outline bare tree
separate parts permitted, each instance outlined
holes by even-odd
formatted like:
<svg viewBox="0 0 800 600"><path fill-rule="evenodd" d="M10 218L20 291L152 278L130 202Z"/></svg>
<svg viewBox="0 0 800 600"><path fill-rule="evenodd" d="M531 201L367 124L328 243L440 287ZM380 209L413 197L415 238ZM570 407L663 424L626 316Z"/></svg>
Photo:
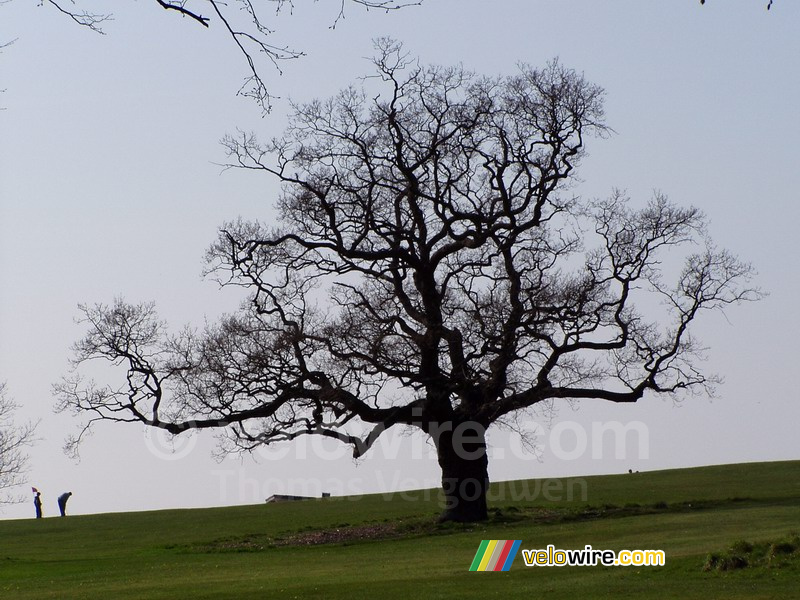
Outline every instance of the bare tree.
<svg viewBox="0 0 800 600"><path fill-rule="evenodd" d="M274 43L276 29L269 23L271 15L277 16L282 12L294 10L293 0L235 0L228 2L217 0L151 0L154 4L199 26L207 28L217 26L222 28L239 51L246 65L247 75L238 94L254 99L265 113L270 110L272 97L263 68L270 65L280 72L280 62L303 56L304 52L290 44ZM81 5L90 4L90 0L39 0L39 5L49 5L79 25L103 35L105 25L114 19L105 7L99 11L83 9ZM338 12L333 16L332 27L345 17L346 5L359 5L368 10L392 11L413 5L421 4L422 0L338 0L334 5Z"/></svg>
<svg viewBox="0 0 800 600"><path fill-rule="evenodd" d="M606 200L585 201L568 193L588 135L604 135L602 89L555 61L540 70L523 65L515 76L480 78L462 68L422 67L403 55L399 45L383 40L375 62L377 76L366 83L381 91L348 88L332 99L296 106L286 135L263 146L247 133L225 139L232 166L257 170L284 182L278 226L239 221L226 224L208 252L208 271L225 285L241 286L250 293L240 311L203 330L169 335L150 304L81 307L89 331L74 347L74 366L101 357L125 373L118 388L85 382L77 371L56 386L59 407L90 415L87 427L97 420L141 422L177 434L192 429L227 427L229 449L246 449L308 435L326 436L350 444L356 457L363 455L386 429L401 425L427 433L437 450L446 505L442 518L469 522L487 517L486 429L521 411L557 401L584 399L631 403L650 393L710 392L716 379L698 370L702 348L690 334L691 324L702 312L759 297L748 285L752 269L707 240L703 215L695 208L679 208L660 195L636 210L619 191ZM677 280L670 286L661 274L669 264ZM674 263L684 247L684 266Z"/></svg>
<svg viewBox="0 0 800 600"><path fill-rule="evenodd" d="M13 421L14 412L18 407L6 396L6 383L0 383L0 505L20 501L18 497L11 493L12 489L21 484L27 469L27 456L23 450L32 443L36 424L30 423L19 425Z"/></svg>

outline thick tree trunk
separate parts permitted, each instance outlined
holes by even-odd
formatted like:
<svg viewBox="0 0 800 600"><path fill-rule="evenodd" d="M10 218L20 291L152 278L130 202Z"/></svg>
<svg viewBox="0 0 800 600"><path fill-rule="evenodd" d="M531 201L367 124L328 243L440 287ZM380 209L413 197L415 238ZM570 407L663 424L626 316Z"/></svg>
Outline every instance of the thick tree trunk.
<svg viewBox="0 0 800 600"><path fill-rule="evenodd" d="M439 463L442 470L442 486L445 498L445 507L439 521L473 522L486 520L488 516L486 498L489 484L488 473L488 459L486 451L485 429L481 424L474 422L463 422L442 427L438 434L433 436L436 445Z"/></svg>

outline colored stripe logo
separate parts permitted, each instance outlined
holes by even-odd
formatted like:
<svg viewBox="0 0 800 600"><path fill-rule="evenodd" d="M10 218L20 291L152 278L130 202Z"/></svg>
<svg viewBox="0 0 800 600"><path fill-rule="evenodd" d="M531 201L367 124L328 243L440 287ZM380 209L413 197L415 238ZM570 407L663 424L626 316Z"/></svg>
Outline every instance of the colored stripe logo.
<svg viewBox="0 0 800 600"><path fill-rule="evenodd" d="M469 570L472 571L508 571L511 566L521 544L521 540L483 540L478 549Z"/></svg>

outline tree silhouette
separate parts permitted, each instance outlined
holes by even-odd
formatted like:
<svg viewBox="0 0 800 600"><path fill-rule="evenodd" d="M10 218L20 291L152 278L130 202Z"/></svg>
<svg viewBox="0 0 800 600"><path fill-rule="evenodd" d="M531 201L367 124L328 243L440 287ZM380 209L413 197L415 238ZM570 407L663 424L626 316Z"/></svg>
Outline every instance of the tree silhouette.
<svg viewBox="0 0 800 600"><path fill-rule="evenodd" d="M10 490L23 483L23 477L27 468L28 459L25 453L25 448L33 442L35 424L31 423L19 424L14 421L14 412L18 407L7 397L5 383L0 383L0 505L20 501Z"/></svg>
<svg viewBox="0 0 800 600"><path fill-rule="evenodd" d="M280 71L279 63L303 56L303 51L292 44L273 43L276 32L275 27L269 24L269 14L276 16L281 12L292 11L294 6L291 0L235 0L228 2L217 0L152 0L155 4L172 14L179 15L194 23L207 28L218 26L226 32L246 63L248 73L238 94L255 100L264 112L270 111L273 97L264 74L264 65L271 65ZM79 25L100 34L104 34L104 26L114 18L112 13L91 11L80 8L81 0L40 0L39 5L49 5ZM368 10L373 9L391 11L410 6L420 4L423 0L338 0L338 13L333 19L332 28L344 17L347 4L359 5Z"/></svg>
<svg viewBox="0 0 800 600"><path fill-rule="evenodd" d="M486 429L515 413L556 401L587 399L628 403L652 394L710 391L717 378L702 373L696 363L703 349L690 334L691 323L704 311L759 297L748 285L752 269L708 240L703 215L695 208L678 208L661 195L634 209L620 191L605 200L585 201L569 193L587 136L605 134L601 89L555 61L540 69L524 66L512 77L479 77L459 67L421 66L403 54L398 44L382 39L375 61L376 76L364 83L376 89L347 88L332 99L295 106L290 126L283 137L264 145L247 133L225 139L231 166L260 171L283 182L279 224L228 222L208 252L208 272L224 285L243 287L250 295L240 311L203 330L168 335L150 303L82 306L88 332L75 346L75 365L100 357L125 371L119 387L94 385L75 373L56 386L60 408L89 414L87 427L97 420L141 422L176 434L193 429L225 427L231 448L246 449L308 435L328 436L351 445L355 457L362 456L389 427L405 426L422 430L436 446L446 503L442 518L470 522L487 517ZM665 283L666 266L675 267L676 283ZM686 247L683 267L675 262Z"/></svg>

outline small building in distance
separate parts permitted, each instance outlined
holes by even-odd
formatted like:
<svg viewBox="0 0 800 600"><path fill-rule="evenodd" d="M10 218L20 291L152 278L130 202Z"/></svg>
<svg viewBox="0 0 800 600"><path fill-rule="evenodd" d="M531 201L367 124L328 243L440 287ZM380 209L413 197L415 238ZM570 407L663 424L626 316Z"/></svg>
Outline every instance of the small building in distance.
<svg viewBox="0 0 800 600"><path fill-rule="evenodd" d="M316 497L306 496L288 495L278 494L273 494L264 501L267 503L286 502L307 500L314 499ZM330 493L323 492L321 498L330 498Z"/></svg>

